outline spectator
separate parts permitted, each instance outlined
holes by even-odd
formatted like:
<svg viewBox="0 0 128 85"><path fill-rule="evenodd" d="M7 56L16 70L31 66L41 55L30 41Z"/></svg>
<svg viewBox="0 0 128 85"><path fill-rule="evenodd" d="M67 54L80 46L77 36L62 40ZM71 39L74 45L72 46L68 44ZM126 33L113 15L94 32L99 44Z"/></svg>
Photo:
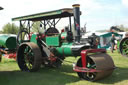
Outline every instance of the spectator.
<svg viewBox="0 0 128 85"><path fill-rule="evenodd" d="M115 39L116 41L115 36L113 33L110 41L111 46L111 50L112 54L115 46Z"/></svg>
<svg viewBox="0 0 128 85"><path fill-rule="evenodd" d="M7 51L4 51L3 48L0 48L0 63L2 60L2 56L3 52L5 54L7 54Z"/></svg>
<svg viewBox="0 0 128 85"><path fill-rule="evenodd" d="M97 49L100 41L99 35L98 37L95 33L92 33L91 38L92 36L92 45L94 46L91 46L95 49Z"/></svg>

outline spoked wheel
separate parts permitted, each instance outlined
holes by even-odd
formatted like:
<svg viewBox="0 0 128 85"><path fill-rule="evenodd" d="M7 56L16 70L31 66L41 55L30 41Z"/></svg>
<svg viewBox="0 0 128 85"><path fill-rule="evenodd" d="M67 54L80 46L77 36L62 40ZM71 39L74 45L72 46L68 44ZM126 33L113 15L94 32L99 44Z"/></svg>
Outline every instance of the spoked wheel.
<svg viewBox="0 0 128 85"><path fill-rule="evenodd" d="M31 42L27 42L29 43L24 43L20 45L17 53L17 61L19 66L22 71L28 71L33 72L31 71L36 71L40 68L41 62L41 58L42 60L41 56L41 52L38 46L35 44Z"/></svg>
<svg viewBox="0 0 128 85"><path fill-rule="evenodd" d="M18 33L17 38L17 44L19 45L24 42L29 42L30 41L30 37L29 33L25 30L22 30Z"/></svg>
<svg viewBox="0 0 128 85"><path fill-rule="evenodd" d="M96 53L98 54L93 54L86 57L87 61L86 59L87 64L86 62L87 66L85 66L89 69L95 69L99 71L96 72L77 72L78 76L83 79L86 80L90 81L94 81L102 79L112 74L113 71L115 67L114 63L111 57L105 53ZM78 68L79 67L82 67L82 63L81 58L80 58L77 63Z"/></svg>
<svg viewBox="0 0 128 85"><path fill-rule="evenodd" d="M97 73L95 71L94 73L90 72L77 72L78 76L83 79L85 80L92 81L95 79ZM87 66L88 68L92 68L95 69L96 67L96 66L92 59L87 56ZM77 62L77 66L82 67L82 61L80 57L79 60Z"/></svg>
<svg viewBox="0 0 128 85"><path fill-rule="evenodd" d="M124 56L128 57L128 37L125 37L125 38L121 40L119 47L120 53Z"/></svg>

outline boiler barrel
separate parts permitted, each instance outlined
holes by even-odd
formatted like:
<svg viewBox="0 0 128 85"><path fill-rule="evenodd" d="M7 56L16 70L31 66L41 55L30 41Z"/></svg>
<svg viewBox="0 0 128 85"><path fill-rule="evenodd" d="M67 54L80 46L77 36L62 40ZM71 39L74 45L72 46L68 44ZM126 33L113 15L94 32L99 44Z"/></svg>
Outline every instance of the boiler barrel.
<svg viewBox="0 0 128 85"><path fill-rule="evenodd" d="M57 47L56 49L58 54L60 55L67 56L73 56L72 50L71 46L72 48L72 43L62 43L62 46L61 47Z"/></svg>
<svg viewBox="0 0 128 85"><path fill-rule="evenodd" d="M55 52L59 55L68 56L80 56L81 55L81 51L83 48L86 49L89 47L85 48L85 45L79 45L81 44L77 45L79 44L76 45L73 43L72 42L68 43L64 42L66 43L62 43L61 47L56 47L56 51L58 52Z"/></svg>
<svg viewBox="0 0 128 85"><path fill-rule="evenodd" d="M0 46L3 47L10 49L15 49L16 47L16 36L15 35L5 34L1 34L0 37Z"/></svg>

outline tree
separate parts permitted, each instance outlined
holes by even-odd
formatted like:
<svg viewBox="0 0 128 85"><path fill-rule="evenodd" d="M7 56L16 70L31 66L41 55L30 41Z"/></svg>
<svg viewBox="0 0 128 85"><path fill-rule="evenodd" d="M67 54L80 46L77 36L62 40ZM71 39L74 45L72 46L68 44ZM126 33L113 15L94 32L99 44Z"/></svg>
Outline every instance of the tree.
<svg viewBox="0 0 128 85"><path fill-rule="evenodd" d="M7 34L18 34L19 29L20 28L13 23L12 24L8 23L7 24L3 26L2 31L2 33Z"/></svg>
<svg viewBox="0 0 128 85"><path fill-rule="evenodd" d="M32 32L43 33L44 32L44 28L42 26L40 21L36 22L35 21L32 27Z"/></svg>

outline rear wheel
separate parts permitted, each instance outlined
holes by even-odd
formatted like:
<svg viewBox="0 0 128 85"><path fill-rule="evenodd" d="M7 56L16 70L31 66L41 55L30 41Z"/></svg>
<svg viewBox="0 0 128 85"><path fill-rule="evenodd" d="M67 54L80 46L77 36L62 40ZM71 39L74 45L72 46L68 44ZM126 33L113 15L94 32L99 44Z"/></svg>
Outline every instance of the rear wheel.
<svg viewBox="0 0 128 85"><path fill-rule="evenodd" d="M41 52L39 48L35 43L29 42L28 43L24 43L20 45L17 53L17 61L19 66L22 71L36 71L40 68L41 62Z"/></svg>

